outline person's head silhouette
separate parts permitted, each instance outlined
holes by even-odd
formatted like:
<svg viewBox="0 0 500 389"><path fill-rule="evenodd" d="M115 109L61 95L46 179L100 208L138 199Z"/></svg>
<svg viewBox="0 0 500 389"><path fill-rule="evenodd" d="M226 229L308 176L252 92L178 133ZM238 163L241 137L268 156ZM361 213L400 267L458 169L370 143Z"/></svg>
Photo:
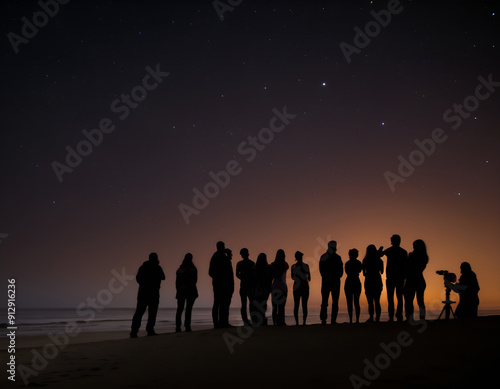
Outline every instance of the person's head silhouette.
<svg viewBox="0 0 500 389"><path fill-rule="evenodd" d="M420 252L418 253L426 254L427 250L426 251L426 246L424 241L420 239L413 241L413 248L415 252Z"/></svg>
<svg viewBox="0 0 500 389"><path fill-rule="evenodd" d="M225 250L224 248L224 252L227 258L230 260L232 259L232 251L230 249L226 248Z"/></svg>
<svg viewBox="0 0 500 389"><path fill-rule="evenodd" d="M390 238L390 239L392 246L399 247L401 242L401 237L399 235L395 234Z"/></svg>
<svg viewBox="0 0 500 389"><path fill-rule="evenodd" d="M358 250L354 248L355 249L350 249L348 253L350 259L355 259L353 260L357 259L357 258L359 254Z"/></svg>
<svg viewBox="0 0 500 389"><path fill-rule="evenodd" d="M217 251L222 252L225 250L225 243L221 241L219 241L218 243L217 241L216 248L217 246Z"/></svg>
<svg viewBox="0 0 500 389"><path fill-rule="evenodd" d="M257 258L256 264L258 267L262 267L263 266L268 265L267 256L265 253L260 253Z"/></svg>
<svg viewBox="0 0 500 389"><path fill-rule="evenodd" d="M295 259L299 262L303 262L303 256L304 254L302 252L298 251L295 254Z"/></svg>
<svg viewBox="0 0 500 389"><path fill-rule="evenodd" d="M460 264L460 269L462 274L466 274L472 272L471 265L467 262L462 262L461 266Z"/></svg>
<svg viewBox="0 0 500 389"><path fill-rule="evenodd" d="M280 262L284 263L285 261L285 253L283 249L278 249L276 255L275 260L278 264Z"/></svg>
<svg viewBox="0 0 500 389"><path fill-rule="evenodd" d="M153 252L149 254L149 261L155 264L159 264L158 254L154 252Z"/></svg>
<svg viewBox="0 0 500 389"><path fill-rule="evenodd" d="M372 257L377 256L377 249L375 245L373 244L369 244L371 245L367 246L366 253L366 257Z"/></svg>
<svg viewBox="0 0 500 389"><path fill-rule="evenodd" d="M240 254L243 259L248 259L249 257L249 252L247 248L243 248L240 250Z"/></svg>
<svg viewBox="0 0 500 389"><path fill-rule="evenodd" d="M331 253L335 253L337 250L337 242L332 240L328 244L328 252Z"/></svg>
<svg viewBox="0 0 500 389"><path fill-rule="evenodd" d="M193 264L192 259L193 261L193 255L191 253L187 253L185 256L181 266L184 267L185 267L189 266Z"/></svg>

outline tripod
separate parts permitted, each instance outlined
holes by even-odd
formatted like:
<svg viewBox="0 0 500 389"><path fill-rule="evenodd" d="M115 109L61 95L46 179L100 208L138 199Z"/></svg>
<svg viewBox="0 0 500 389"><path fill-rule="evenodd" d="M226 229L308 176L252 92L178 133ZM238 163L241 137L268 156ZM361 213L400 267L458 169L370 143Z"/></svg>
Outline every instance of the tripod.
<svg viewBox="0 0 500 389"><path fill-rule="evenodd" d="M446 300L441 302L445 304L437 320L441 319L442 314L445 313L445 318L447 321L450 317L450 312L452 313L454 318L456 318L455 314L451 306L451 304L455 303L456 302L450 300L450 295L451 291L449 287L445 287L446 293Z"/></svg>

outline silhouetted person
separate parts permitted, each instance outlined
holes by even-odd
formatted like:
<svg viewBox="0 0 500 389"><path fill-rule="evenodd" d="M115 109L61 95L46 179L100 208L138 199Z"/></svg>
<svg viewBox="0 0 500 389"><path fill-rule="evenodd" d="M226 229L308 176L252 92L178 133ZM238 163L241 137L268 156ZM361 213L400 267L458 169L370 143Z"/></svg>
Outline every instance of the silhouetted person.
<svg viewBox="0 0 500 389"><path fill-rule="evenodd" d="M340 256L336 254L337 244L335 241L329 241L327 252L326 252L321 256L319 265L320 273L322 277L322 284L321 289L322 301L320 313L320 317L322 324L326 324L328 301L331 293L332 299L332 304L331 323L335 325L338 312L338 303L340 291L341 278L343 275L343 263Z"/></svg>
<svg viewBox="0 0 500 389"><path fill-rule="evenodd" d="M268 263L266 254L261 252L257 258L256 265L256 279L255 300L256 308L258 312L257 320L255 324L267 325L266 310L267 312L267 302L271 293L272 284L272 280L271 267Z"/></svg>
<svg viewBox="0 0 500 389"><path fill-rule="evenodd" d="M417 302L419 309L419 316L421 320L425 320L426 310L424 300L424 292L426 288L426 283L423 276L423 272L427 265L428 261L426 246L423 240L420 239L413 242L413 251L409 253L407 263L405 287L405 315L408 320L413 320L414 309L413 302L416 294Z"/></svg>
<svg viewBox="0 0 500 389"><path fill-rule="evenodd" d="M147 307L148 310L148 319L146 327L148 336L156 335L154 329L159 303L159 292L161 281L165 279L165 275L159 263L158 257L157 253L149 253L149 260L144 262L139 269L135 279L139 285L136 310L133 317L130 335L131 338L136 338L141 325L142 317Z"/></svg>
<svg viewBox="0 0 500 389"><path fill-rule="evenodd" d="M445 279L445 285L460 295L460 300L455 312L456 318L474 317L478 317L478 312L479 300L478 293L480 289L476 275L471 269L471 265L467 262L463 262L460 267L461 275L458 282L454 284L451 283Z"/></svg>
<svg viewBox="0 0 500 389"><path fill-rule="evenodd" d="M311 276L309 266L303 262L303 254L299 250L295 254L296 263L291 268L291 277L294 282L293 288L294 306L294 316L296 325L299 325L298 313L301 300L302 300L303 325L305 325L308 313L308 309L307 305L309 296L309 281L311 280Z"/></svg>
<svg viewBox="0 0 500 389"><path fill-rule="evenodd" d="M177 301L176 324L176 332L181 332L181 319L185 304L186 305L186 309L184 326L187 332L191 332L191 319L192 309L195 301L198 296L197 286L196 288L197 280L197 269L193 263L193 255L188 252L185 256L183 261L176 273L176 297Z"/></svg>
<svg viewBox="0 0 500 389"><path fill-rule="evenodd" d="M397 301L396 316L398 321L403 321L403 314L405 274L406 263L408 256L407 251L400 247L401 240L400 236L395 234L391 238L391 242L392 246L385 250L381 246L379 249L380 256L384 255L387 257L386 274L386 282L388 305L389 322L394 320L394 292L396 292Z"/></svg>
<svg viewBox="0 0 500 389"><path fill-rule="evenodd" d="M347 276L344 286L344 291L346 296L349 318L349 322L353 323L353 304L356 312L356 323L359 323L360 309L360 305L359 300L362 288L359 276L360 273L363 269L362 263L357 259L359 254L358 249L351 249L348 254L350 259L345 264L345 272Z"/></svg>
<svg viewBox="0 0 500 389"><path fill-rule="evenodd" d="M369 318L366 322L373 322L375 313L375 321L379 323L381 312L380 298L383 288L383 284L381 275L384 271L384 265L376 246L372 244L367 247L365 256L363 260L363 274L365 278L364 287L368 304Z"/></svg>
<svg viewBox="0 0 500 389"><path fill-rule="evenodd" d="M240 250L240 254L243 259L236 264L236 276L240 281L240 292L239 290L241 301L241 313L242 319L245 325L251 325L251 320L248 319L247 306L248 305L250 309L250 319L255 313L255 298L256 276L256 270L255 263L249 259L249 253L248 249L244 248Z"/></svg>
<svg viewBox="0 0 500 389"><path fill-rule="evenodd" d="M232 257L232 253L231 250L225 248L225 243L220 241L216 243L217 250L213 255L210 262L209 270L209 274L212 278L212 282L214 294L214 302L212 310L212 315L214 326L214 328L222 328L230 326L228 321L229 315L229 308L234 290L234 275L231 261Z"/></svg>
<svg viewBox="0 0 500 389"><path fill-rule="evenodd" d="M288 291L286 281L286 273L289 267L288 263L285 260L285 255L284 250L280 249L277 252L275 260L271 265L271 273L273 278L272 287L272 312L273 324L279 326L286 326L285 319L285 307Z"/></svg>

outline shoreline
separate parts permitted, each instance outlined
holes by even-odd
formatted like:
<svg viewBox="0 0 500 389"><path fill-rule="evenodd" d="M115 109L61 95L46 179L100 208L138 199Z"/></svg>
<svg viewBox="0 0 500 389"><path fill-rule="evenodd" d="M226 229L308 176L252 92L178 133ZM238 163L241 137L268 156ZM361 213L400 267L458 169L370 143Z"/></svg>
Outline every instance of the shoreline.
<svg viewBox="0 0 500 389"><path fill-rule="evenodd" d="M102 342L129 338L130 328L123 330L84 331L82 331L75 335L69 337L69 344L78 344ZM44 334L18 334L16 338L16 349L22 349L42 347L49 343L52 343L48 333ZM396 322L392 323L387 320L382 320L378 323L365 323L365 320L360 320L360 324L344 322L339 322L333 326L352 326L360 328L364 325L368 325L372 324L377 325L392 324L401 325L406 322ZM215 330L211 324L199 324L193 326L192 332ZM139 333L139 337L146 337L145 323L145 319ZM163 331L157 331L158 335L176 334L175 330ZM316 320L311 320L313 321L305 327L319 326L323 326ZM478 318L497 317L500 321L500 314L478 316ZM287 322L287 327L295 327L295 324L292 324L292 318L287 316L289 320ZM429 323L438 322L437 318L425 320ZM235 322L234 328L243 327L242 323ZM56 335L63 332L54 331L53 334ZM268 318L268 322L272 322L271 318ZM184 326L181 333L185 333ZM271 324L267 327L276 327ZM443 318L439 321L446 321ZM451 322L457 319L450 319ZM330 326L330 323L325 326ZM0 339L6 337L2 336Z"/></svg>

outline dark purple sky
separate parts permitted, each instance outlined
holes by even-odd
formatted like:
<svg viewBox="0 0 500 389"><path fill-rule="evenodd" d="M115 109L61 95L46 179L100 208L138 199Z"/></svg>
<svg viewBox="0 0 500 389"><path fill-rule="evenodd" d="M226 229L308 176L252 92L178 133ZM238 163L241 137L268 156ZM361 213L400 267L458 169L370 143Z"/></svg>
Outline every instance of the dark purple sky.
<svg viewBox="0 0 500 389"><path fill-rule="evenodd" d="M51 11L55 15L44 18L39 3L7 1L0 4L3 37L1 78L3 123L0 142L2 169L0 235L0 272L4 279L16 277L18 307L74 307L108 286L114 269L134 275L151 250L157 252L168 278L162 289L162 306L174 306L174 275L186 252L192 252L199 271L200 306L210 306L212 297L207 268L217 240L224 240L238 262L240 249L247 246L254 261L261 251L272 261L278 248L284 248L289 264L298 249L314 267L327 239L336 239L344 262L350 248L357 247L362 258L368 244L388 246L391 234L399 233L408 252L415 238L427 241L430 261L426 274L429 299L441 300L442 281L434 272L442 267L458 273L460 262L468 260L479 277L482 304L500 306L497 279L500 269L496 244L499 234L500 71L498 5L495 1L401 1L387 25L378 29L371 10L386 16L387 1L243 1L220 20L212 1L72 1ZM112 307L134 306L137 287L134 281L113 298ZM347 60L341 47L355 46L355 27L374 35ZM95 130L105 120L112 132L95 137L91 154L83 131ZM19 43L25 21L35 18L41 26L25 43ZM86 154L66 168L67 146ZM319 296L319 272L313 272L311 303ZM217 193L212 172L226 181ZM196 190L213 196L194 203ZM400 157L418 166L400 168ZM425 142L428 155L418 150L417 141ZM67 172L57 177L53 162ZM233 175L219 174L229 165Z"/></svg>

